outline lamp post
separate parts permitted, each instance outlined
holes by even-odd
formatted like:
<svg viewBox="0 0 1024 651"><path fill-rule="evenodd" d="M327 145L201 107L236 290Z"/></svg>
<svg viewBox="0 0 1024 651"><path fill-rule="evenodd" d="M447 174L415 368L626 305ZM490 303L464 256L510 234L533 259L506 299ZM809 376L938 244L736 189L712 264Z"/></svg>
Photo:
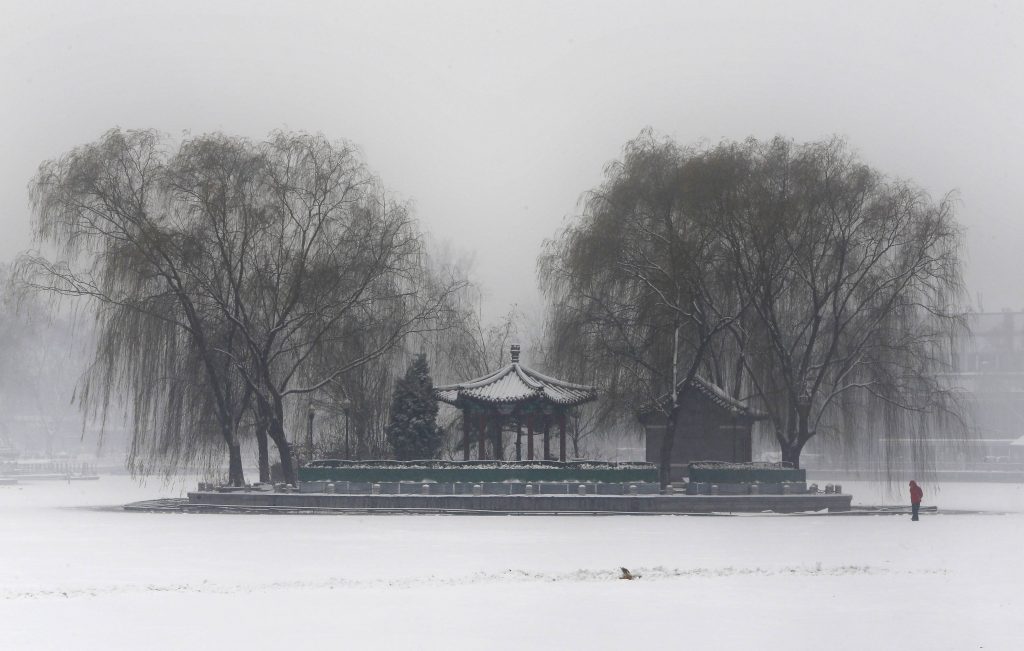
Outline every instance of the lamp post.
<svg viewBox="0 0 1024 651"><path fill-rule="evenodd" d="M314 454L313 429L313 425L315 414L315 410L312 404L309 405L307 416L307 441L308 459L312 462Z"/></svg>
<svg viewBox="0 0 1024 651"><path fill-rule="evenodd" d="M348 400L343 400L340 405L345 419L344 442L345 440L345 457L349 460L351 459L349 435L349 411L351 404Z"/></svg>

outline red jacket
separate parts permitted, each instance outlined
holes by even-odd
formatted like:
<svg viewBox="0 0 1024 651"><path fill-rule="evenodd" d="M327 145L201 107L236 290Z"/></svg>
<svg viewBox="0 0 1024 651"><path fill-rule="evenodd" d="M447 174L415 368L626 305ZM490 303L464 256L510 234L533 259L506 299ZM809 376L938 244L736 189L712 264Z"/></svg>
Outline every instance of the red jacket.
<svg viewBox="0 0 1024 651"><path fill-rule="evenodd" d="M923 496L923 491L920 486L919 487L915 481L910 481L910 496L912 504L920 504Z"/></svg>

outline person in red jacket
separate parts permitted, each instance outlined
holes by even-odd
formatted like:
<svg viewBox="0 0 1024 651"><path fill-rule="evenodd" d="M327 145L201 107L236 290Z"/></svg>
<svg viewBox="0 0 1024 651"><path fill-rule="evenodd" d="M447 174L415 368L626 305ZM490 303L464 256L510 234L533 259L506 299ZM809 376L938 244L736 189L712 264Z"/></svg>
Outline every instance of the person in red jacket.
<svg viewBox="0 0 1024 651"><path fill-rule="evenodd" d="M923 491L919 485L913 480L909 481L910 490L910 494L912 509L912 521L919 521L919 510L921 501L923 497Z"/></svg>

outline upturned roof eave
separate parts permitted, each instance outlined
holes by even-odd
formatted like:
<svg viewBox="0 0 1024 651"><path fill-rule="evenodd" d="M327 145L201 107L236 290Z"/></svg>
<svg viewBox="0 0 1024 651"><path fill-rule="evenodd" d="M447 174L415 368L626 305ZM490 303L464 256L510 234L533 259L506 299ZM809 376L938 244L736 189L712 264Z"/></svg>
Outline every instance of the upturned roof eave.
<svg viewBox="0 0 1024 651"><path fill-rule="evenodd" d="M576 384L548 376L528 367L521 366L522 370L532 376L539 381L572 390L584 391L594 393L596 398L596 387L589 385Z"/></svg>
<svg viewBox="0 0 1024 651"><path fill-rule="evenodd" d="M753 422L769 419L769 414L756 410L724 393L720 388L699 376L695 376L692 382L697 391L706 400L720 410L735 418L747 419ZM637 415L642 418L647 415L651 414L660 407L665 407L671 398L671 394L666 393L654 401L640 408ZM684 384L680 381L679 388Z"/></svg>
<svg viewBox="0 0 1024 651"><path fill-rule="evenodd" d="M522 365L517 362L513 362L498 370L476 379L466 382L435 387L434 394L437 400L458 407L464 404L506 405L520 403L539 402L555 407L573 407L596 400L597 392L595 387L571 383L547 376ZM510 373L514 374L527 390L528 395L515 395L511 397L489 397L478 395L464 395L468 391L479 392L507 377ZM548 395L548 391L580 393L584 395L564 400L559 400Z"/></svg>
<svg viewBox="0 0 1024 651"><path fill-rule="evenodd" d="M537 403L558 407L574 407L597 400L597 395L588 395L581 398L567 401L554 400L541 392L517 399L491 399L475 396L458 395L453 399L441 396L435 391L434 396L437 401L456 407L461 408L469 404L476 405L494 405L492 406Z"/></svg>

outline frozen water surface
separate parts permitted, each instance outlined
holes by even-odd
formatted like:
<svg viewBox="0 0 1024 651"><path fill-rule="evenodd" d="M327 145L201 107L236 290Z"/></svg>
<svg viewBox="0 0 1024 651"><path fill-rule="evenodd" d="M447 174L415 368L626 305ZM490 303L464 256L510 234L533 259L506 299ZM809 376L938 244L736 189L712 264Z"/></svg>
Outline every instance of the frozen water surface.
<svg viewBox="0 0 1024 651"><path fill-rule="evenodd" d="M374 649L619 649L652 647L724 649L1019 649L1024 641L1017 619L1023 605L1024 487L1016 484L948 484L926 495L926 503L949 509L1000 511L996 514L927 515L914 524L905 516L820 517L357 516L161 514L127 513L112 507L134 500L181 495L185 485L137 484L127 477L105 477L95 482L48 482L0 487L0 648L62 649L355 648ZM861 504L899 503L904 498L877 485L843 483ZM633 582L617 579L620 565L642 576Z"/></svg>

